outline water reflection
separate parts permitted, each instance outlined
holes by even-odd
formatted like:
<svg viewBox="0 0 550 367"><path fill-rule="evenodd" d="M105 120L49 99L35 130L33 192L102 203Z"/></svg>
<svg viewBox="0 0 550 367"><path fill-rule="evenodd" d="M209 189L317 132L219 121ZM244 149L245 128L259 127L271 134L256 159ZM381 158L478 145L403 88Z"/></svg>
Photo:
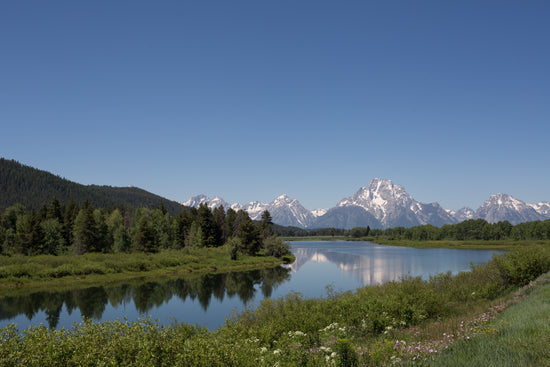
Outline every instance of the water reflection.
<svg viewBox="0 0 550 367"><path fill-rule="evenodd" d="M404 276L419 276L426 279L431 275L449 271L455 274L461 271L470 270L471 264L484 264L498 251L484 250L432 249L425 249L402 247L383 246L367 242L353 243L353 244L338 242L327 243L313 242L295 242L293 252L297 260L289 266L293 274L304 271L303 267L308 263L325 264L326 270L328 264L335 264L341 276L352 278L357 282L358 286L379 284L385 282L398 280Z"/></svg>
<svg viewBox="0 0 550 367"><path fill-rule="evenodd" d="M115 308L132 304L140 314L148 314L151 309L159 307L170 302L175 298L182 301L191 300L197 300L204 311L208 309L212 300L223 301L225 297L232 298L237 297L245 304L254 298L258 289L263 297L270 297L274 288L290 279L289 269L281 267L264 269L242 272L231 272L181 278L150 281L140 281L136 280L123 284L99 286L55 292L43 291L21 295L0 297L0 320L8 320L22 314L29 320L41 313L46 314L43 322L53 329L58 327L63 307L69 315L78 310L82 316L96 320L101 320L108 304Z"/></svg>

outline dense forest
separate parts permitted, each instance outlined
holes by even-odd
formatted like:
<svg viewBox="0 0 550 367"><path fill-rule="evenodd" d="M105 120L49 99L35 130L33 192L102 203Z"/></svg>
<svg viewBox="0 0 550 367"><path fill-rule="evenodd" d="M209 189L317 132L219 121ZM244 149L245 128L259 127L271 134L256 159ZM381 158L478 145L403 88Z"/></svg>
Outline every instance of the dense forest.
<svg viewBox="0 0 550 367"><path fill-rule="evenodd" d="M57 197L60 202L67 204L71 199L81 206L87 199L92 206L106 208L116 206L122 206L136 209L141 206L154 208L161 204L167 209L170 214L175 215L182 210L183 205L135 187L116 187L78 184L45 171L20 164L16 161L0 158L0 211L16 204L21 204L27 208L37 210L44 204L49 202L53 197Z"/></svg>
<svg viewBox="0 0 550 367"><path fill-rule="evenodd" d="M427 225L417 226L408 228L402 227L384 229L371 229L367 227L357 227L350 230L331 228L309 230L293 227L274 226L274 232L278 235L288 237L327 236L345 236L355 238L371 237L395 240L413 240L417 241L438 240L550 240L550 220L526 222L514 225L506 221L495 223L489 223L483 219L470 219L457 224L439 226Z"/></svg>
<svg viewBox="0 0 550 367"><path fill-rule="evenodd" d="M265 211L260 221L253 222L246 211L229 209L227 211L222 207L211 209L204 204L198 208L186 208L173 217L162 204L153 209L141 207L131 211L123 207L95 208L87 200L82 206L71 200L66 206L54 196L49 205L44 205L38 210L27 210L22 204L15 204L0 213L0 237L1 253L5 255L19 254L30 255L50 254L54 255L72 253L79 255L90 252L156 252L162 249L177 249L187 247L219 247L227 244L230 257L235 260L239 254L264 255L280 257L288 253L288 245L273 236L272 219L269 212Z"/></svg>

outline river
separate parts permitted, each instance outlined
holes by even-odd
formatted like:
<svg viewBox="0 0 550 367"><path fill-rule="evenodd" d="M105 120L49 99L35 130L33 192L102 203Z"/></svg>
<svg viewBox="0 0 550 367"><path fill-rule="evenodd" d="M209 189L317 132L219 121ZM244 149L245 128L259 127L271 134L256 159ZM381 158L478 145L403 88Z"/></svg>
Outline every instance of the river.
<svg viewBox="0 0 550 367"><path fill-rule="evenodd" d="M323 241L298 241L290 243L297 260L291 265L268 269L175 277L137 279L130 281L57 291L44 290L26 293L3 290L0 294L0 328L13 323L21 330L33 325L43 324L52 328L69 328L82 321L83 316L98 321L125 319L133 321L149 316L169 325L173 320L200 325L215 329L222 325L227 317L247 307L255 307L265 297L280 297L292 292L299 292L307 297L325 297L327 292L353 290L363 286L398 280L404 276L419 276L427 280L432 275L449 271L455 274L461 271L468 271L472 265L485 264L498 250L423 249L379 245L367 242Z"/></svg>

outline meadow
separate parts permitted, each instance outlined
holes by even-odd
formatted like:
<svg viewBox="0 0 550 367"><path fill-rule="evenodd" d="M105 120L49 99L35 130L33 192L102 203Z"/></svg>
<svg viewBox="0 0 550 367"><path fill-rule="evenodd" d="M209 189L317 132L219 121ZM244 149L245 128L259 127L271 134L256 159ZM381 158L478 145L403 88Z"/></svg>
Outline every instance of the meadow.
<svg viewBox="0 0 550 367"><path fill-rule="evenodd" d="M405 278L400 281L361 288L354 292L337 293L327 288L327 297L322 299L307 299L296 293L277 299L265 299L256 309L248 309L227 319L224 327L211 331L203 327L177 323L165 326L155 320L145 319L135 322L122 320L99 323L87 321L72 328L52 331L45 327L32 327L24 331L12 326L0 330L0 364L7 366L23 365L30 366L89 366L106 365L157 366L274 366L298 365L307 366L451 365L459 365L481 350L497 355L502 341L511 354L515 354L514 365L549 365L548 352L533 353L541 345L548 345L543 323L550 317L546 296L549 291L550 249L544 245L517 249L497 257L488 263L457 275L441 274L426 280L418 278ZM527 335L530 341L537 339L534 348L523 342ZM528 310L540 309L537 313L526 314Z"/></svg>
<svg viewBox="0 0 550 367"><path fill-rule="evenodd" d="M212 248L184 248L180 250L163 250L156 253L88 253L81 255L49 255L27 256L20 255L6 256L0 256L0 287L9 288L20 286L55 285L61 284L105 281L137 277L210 271L229 270L268 266L275 266L282 263L281 259L269 256L261 256L241 255L235 260L230 259L227 246ZM292 261L291 256L287 255L286 261Z"/></svg>

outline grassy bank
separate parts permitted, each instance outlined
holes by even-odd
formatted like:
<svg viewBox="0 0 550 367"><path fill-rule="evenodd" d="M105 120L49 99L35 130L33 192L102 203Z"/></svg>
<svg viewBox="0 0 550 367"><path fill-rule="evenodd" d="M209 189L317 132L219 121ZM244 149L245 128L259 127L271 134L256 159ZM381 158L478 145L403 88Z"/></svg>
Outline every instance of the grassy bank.
<svg viewBox="0 0 550 367"><path fill-rule="evenodd" d="M510 250L519 247L538 245L550 246L550 240L466 240L462 241L456 240L435 240L431 241L425 240L421 241L407 240L399 240L376 237L368 237L356 238L345 236L337 236L333 237L327 236L314 236L310 237L285 237L284 241L368 241L377 244L395 246L402 246L420 248L439 248L462 249L481 249Z"/></svg>
<svg viewBox="0 0 550 367"><path fill-rule="evenodd" d="M460 353L457 358L469 358L466 351L460 352L461 343L476 343L486 337L498 336L499 315L522 314L514 307L528 307L526 301L543 302L549 286L548 277L536 278L550 271L550 248L541 246L511 251L494 259L487 264L457 275L442 274L425 281L415 278L362 288L354 292L334 293L329 290L326 299L306 299L299 294L291 294L283 298L264 300L257 309L247 310L227 321L225 327L213 331L183 324L160 326L156 321L87 323L69 330L51 331L44 327L34 328L21 332L12 327L2 329L0 336L0 364L7 366L23 365L32 366L65 365L69 366L106 365L169 366L173 365L222 366L266 366L279 365L332 366L424 365L455 358L449 353ZM508 333L518 350L525 351L532 347L522 344L523 334ZM527 354L516 365L528 365L533 359L544 362L545 356ZM511 330L524 320L511 317L508 325L503 321L503 330ZM549 314L544 311L531 315L547 322ZM538 294L540 289L542 299L524 297ZM528 331L533 339L540 334ZM538 328L536 323L526 329Z"/></svg>
<svg viewBox="0 0 550 367"><path fill-rule="evenodd" d="M531 283L518 292L514 294L513 303L516 299L521 301L509 309L479 332L479 337L473 342L464 338L448 349L438 358L434 364L444 366L482 366L486 367L517 366L550 366L550 273Z"/></svg>
<svg viewBox="0 0 550 367"><path fill-rule="evenodd" d="M77 256L73 255L65 255L57 256L47 255L30 257L26 256L0 256L0 287L6 288L18 286L33 286L102 281L125 279L133 277L154 276L165 274L179 274L183 273L226 270L266 266L274 266L283 262L279 259L272 257L242 255L235 260L231 260L225 247L214 248L167 250L152 254L140 253L126 254L128 253L111 254L91 253Z"/></svg>

